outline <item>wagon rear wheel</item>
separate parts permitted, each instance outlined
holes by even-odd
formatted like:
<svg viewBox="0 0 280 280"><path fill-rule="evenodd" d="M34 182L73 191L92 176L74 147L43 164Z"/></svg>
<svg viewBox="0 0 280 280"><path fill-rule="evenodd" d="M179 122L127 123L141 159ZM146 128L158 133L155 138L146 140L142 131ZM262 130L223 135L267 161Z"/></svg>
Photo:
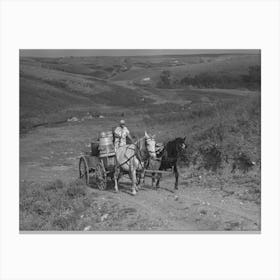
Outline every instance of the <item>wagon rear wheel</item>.
<svg viewBox="0 0 280 280"><path fill-rule="evenodd" d="M89 170L87 161L85 157L81 157L79 163L79 178L83 180L88 186L89 183Z"/></svg>
<svg viewBox="0 0 280 280"><path fill-rule="evenodd" d="M102 162L101 160L101 162L97 164L95 171L95 175L97 187L101 190L105 190L107 186L107 178L106 171Z"/></svg>

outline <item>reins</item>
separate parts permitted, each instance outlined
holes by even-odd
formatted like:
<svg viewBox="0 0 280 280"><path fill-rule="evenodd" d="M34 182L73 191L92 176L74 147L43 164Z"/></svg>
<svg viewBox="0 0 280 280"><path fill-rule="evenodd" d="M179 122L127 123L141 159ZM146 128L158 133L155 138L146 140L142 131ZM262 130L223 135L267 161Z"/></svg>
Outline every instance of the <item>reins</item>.
<svg viewBox="0 0 280 280"><path fill-rule="evenodd" d="M127 163L130 159L134 157L136 155L133 155L130 157L124 162L118 165L117 168L121 167L122 166Z"/></svg>

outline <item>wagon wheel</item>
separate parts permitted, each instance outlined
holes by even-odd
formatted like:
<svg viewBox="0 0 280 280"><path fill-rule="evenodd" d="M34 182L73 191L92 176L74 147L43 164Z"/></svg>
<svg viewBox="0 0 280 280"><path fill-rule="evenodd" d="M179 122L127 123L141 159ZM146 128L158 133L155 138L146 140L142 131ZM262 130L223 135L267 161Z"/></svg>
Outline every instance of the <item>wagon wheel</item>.
<svg viewBox="0 0 280 280"><path fill-rule="evenodd" d="M85 157L81 157L79 163L79 178L83 180L84 180L87 185L89 184L89 170L87 161Z"/></svg>
<svg viewBox="0 0 280 280"><path fill-rule="evenodd" d="M104 167L102 160L100 163L98 163L95 169L95 173L96 183L99 189L101 190L105 190L107 186L107 178L106 171Z"/></svg>

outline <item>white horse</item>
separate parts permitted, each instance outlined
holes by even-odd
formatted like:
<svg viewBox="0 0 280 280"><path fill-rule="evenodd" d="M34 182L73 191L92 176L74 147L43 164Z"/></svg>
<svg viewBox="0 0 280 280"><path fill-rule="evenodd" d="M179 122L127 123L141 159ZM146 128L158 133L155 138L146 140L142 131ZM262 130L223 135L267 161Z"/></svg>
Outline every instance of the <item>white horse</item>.
<svg viewBox="0 0 280 280"><path fill-rule="evenodd" d="M136 186L137 179L136 178L136 172L138 171L140 174L140 187L144 185L144 171L145 173L144 166L146 161L150 158L156 158L155 145L155 141L154 136L149 136L145 131L145 136L139 139L135 144L131 144L119 147L116 152L116 164L114 176L115 186L115 191L118 192L118 181L123 173L128 173L132 181L132 194L135 195L137 187Z"/></svg>

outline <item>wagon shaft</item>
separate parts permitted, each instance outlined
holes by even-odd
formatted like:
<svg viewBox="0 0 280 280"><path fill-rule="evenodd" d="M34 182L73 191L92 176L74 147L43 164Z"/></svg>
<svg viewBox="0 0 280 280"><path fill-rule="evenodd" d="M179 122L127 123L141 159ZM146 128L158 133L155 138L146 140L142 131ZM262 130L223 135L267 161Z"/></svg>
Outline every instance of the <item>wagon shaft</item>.
<svg viewBox="0 0 280 280"><path fill-rule="evenodd" d="M172 171L158 170L153 170L145 169L145 173L151 173L166 174L170 174L174 172Z"/></svg>

